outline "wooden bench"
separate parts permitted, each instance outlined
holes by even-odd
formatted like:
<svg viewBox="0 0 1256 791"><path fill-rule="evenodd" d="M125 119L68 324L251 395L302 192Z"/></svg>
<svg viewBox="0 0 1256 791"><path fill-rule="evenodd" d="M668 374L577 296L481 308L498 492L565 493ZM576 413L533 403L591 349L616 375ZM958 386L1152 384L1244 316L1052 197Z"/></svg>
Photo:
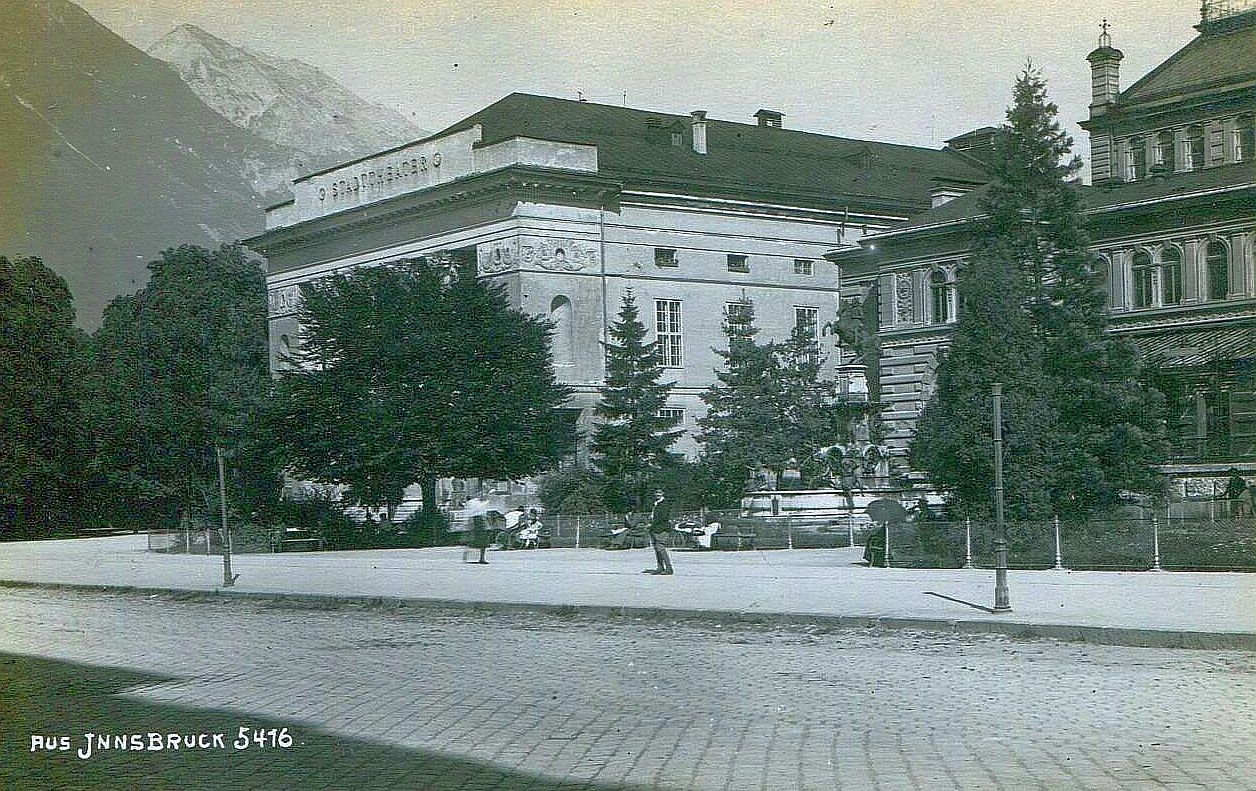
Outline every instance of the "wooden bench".
<svg viewBox="0 0 1256 791"><path fill-rule="evenodd" d="M275 552L303 551L321 551L324 547L324 539L316 537L304 538L282 539L275 543Z"/></svg>
<svg viewBox="0 0 1256 791"><path fill-rule="evenodd" d="M755 535L751 533L743 533L739 532L733 533L721 530L712 535L711 549L742 550L751 550L755 548Z"/></svg>

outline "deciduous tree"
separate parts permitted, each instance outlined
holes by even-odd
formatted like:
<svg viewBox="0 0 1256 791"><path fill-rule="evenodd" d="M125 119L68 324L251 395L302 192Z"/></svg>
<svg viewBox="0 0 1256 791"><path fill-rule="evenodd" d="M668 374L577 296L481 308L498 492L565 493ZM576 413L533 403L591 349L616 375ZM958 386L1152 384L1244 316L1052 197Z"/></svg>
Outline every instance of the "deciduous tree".
<svg viewBox="0 0 1256 791"><path fill-rule="evenodd" d="M86 409L95 439L94 467L102 480L103 493L114 505L116 520L175 520L179 514L206 515L218 509L216 447L222 447L229 458L231 506L244 514L267 508L277 493L277 475L261 445L258 416L269 386L265 285L261 266L240 246L224 246L215 252L192 245L163 251L160 259L150 264L151 281L136 294L116 298L105 310L102 325L93 337L91 396Z"/></svg>
<svg viewBox="0 0 1256 791"><path fill-rule="evenodd" d="M0 537L35 537L72 522L81 503L83 452L82 419L79 413L81 354L85 339L75 327L72 300L65 282L36 258L0 259Z"/></svg>
<svg viewBox="0 0 1256 791"><path fill-rule="evenodd" d="M394 511L407 484L420 483L426 517L436 518L435 484L438 477L517 478L544 470L566 454L575 438L571 424L559 411L570 392L555 381L548 341L551 329L546 321L511 310L503 293L441 263L420 259L355 270L303 287L300 345L291 367L279 376L271 422L284 428L276 438L282 457L296 476L344 486L350 501Z"/></svg>

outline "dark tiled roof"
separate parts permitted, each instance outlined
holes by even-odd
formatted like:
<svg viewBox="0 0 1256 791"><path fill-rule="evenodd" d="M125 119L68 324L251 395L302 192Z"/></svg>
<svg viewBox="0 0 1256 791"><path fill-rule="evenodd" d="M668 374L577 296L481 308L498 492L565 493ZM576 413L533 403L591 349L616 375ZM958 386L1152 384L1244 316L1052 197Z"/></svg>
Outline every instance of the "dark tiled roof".
<svg viewBox="0 0 1256 791"><path fill-rule="evenodd" d="M1139 203L1167 200L1177 197L1233 187L1256 188L1256 161L1252 161L1127 183L1098 186L1085 186L1081 188L1083 206L1089 212L1095 213ZM981 202L989 188L987 184L947 203L914 216L908 221L882 232L879 236L894 236L909 232L923 231L937 226L975 219L981 215Z"/></svg>
<svg viewBox="0 0 1256 791"><path fill-rule="evenodd" d="M691 117L622 107L514 93L439 132L437 136L483 124L485 145L518 136L597 145L600 174L622 180L629 187L646 188L673 185L704 194L725 196L776 195L829 206L900 207L916 209L927 205L934 178L986 181L987 175L968 160L948 151L841 138L812 133L707 119L707 155L692 151ZM671 146L671 131L681 132L681 146Z"/></svg>
<svg viewBox="0 0 1256 791"><path fill-rule="evenodd" d="M1083 188L1084 205L1091 211L1098 211L1127 204L1166 199L1206 191L1256 184L1256 161L1221 166L1185 173L1175 174L1108 186L1094 186Z"/></svg>
<svg viewBox="0 0 1256 791"><path fill-rule="evenodd" d="M1180 330L1151 334L1130 336L1143 357L1155 357L1168 366L1183 367L1201 366L1220 360L1252 360L1256 354L1256 325L1220 330L1215 328L1196 330Z"/></svg>
<svg viewBox="0 0 1256 791"><path fill-rule="evenodd" d="M1243 83L1256 79L1256 23L1229 32L1200 35L1121 94L1119 104L1124 105L1212 86Z"/></svg>

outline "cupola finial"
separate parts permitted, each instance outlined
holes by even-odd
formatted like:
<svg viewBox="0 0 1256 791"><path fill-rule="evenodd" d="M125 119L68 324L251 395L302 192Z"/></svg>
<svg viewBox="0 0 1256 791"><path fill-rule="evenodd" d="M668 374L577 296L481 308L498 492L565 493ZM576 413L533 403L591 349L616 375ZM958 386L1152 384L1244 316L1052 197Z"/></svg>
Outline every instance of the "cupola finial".
<svg viewBox="0 0 1256 791"><path fill-rule="evenodd" d="M1110 25L1107 19L1103 18L1101 25L1101 34L1099 38L1099 46L1102 48L1111 47L1111 37L1109 33Z"/></svg>

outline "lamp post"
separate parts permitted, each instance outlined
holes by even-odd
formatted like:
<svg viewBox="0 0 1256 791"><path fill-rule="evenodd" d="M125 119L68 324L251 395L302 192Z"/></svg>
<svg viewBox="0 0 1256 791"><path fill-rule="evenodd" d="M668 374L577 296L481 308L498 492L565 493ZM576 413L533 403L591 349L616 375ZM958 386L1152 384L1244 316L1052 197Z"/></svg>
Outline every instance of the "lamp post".
<svg viewBox="0 0 1256 791"><path fill-rule="evenodd" d="M1007 538L1004 514L1004 492L1002 446L1002 383L992 383L995 492L995 507L996 529L995 547L996 575L994 613L1011 612L1007 580Z"/></svg>
<svg viewBox="0 0 1256 791"><path fill-rule="evenodd" d="M221 447L215 447L217 462L223 544L223 563L224 587L230 587L235 584L236 576L231 573L231 536L228 523L225 493L225 476L223 452Z"/></svg>

